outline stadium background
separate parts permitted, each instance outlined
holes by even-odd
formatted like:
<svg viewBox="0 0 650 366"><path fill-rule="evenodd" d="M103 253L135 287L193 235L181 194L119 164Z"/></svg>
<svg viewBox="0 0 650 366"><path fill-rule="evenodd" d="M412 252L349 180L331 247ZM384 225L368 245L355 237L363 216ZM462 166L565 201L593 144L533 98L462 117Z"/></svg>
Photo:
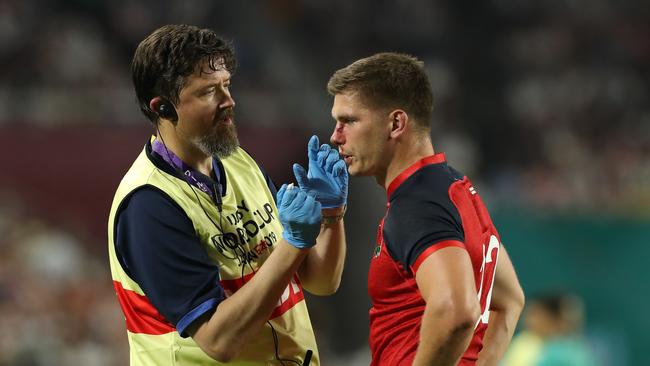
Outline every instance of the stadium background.
<svg viewBox="0 0 650 366"><path fill-rule="evenodd" d="M650 8L645 0L344 1L288 0L229 2L202 0L175 1L7 0L0 1L0 346L0 365L125 365L127 357L124 323L111 287L106 255L106 219L115 186L152 131L136 106L128 67L136 43L162 23L186 23L210 27L234 40L240 64L232 86L241 141L279 183L291 180L291 162L305 162L306 139L314 132L327 141L332 127L325 85L331 72L359 58L381 51L408 52L424 60L433 85L435 102L432 136L436 150L445 151L452 165L472 177L491 211L529 297L546 290L562 289L579 295L586 302L586 335L604 365L645 365L650 326L648 260L650 253ZM347 219L349 251L342 286L336 296L308 299L324 365L367 365L367 311L370 305L364 286L377 223L383 212L385 193L369 178L352 179Z"/></svg>

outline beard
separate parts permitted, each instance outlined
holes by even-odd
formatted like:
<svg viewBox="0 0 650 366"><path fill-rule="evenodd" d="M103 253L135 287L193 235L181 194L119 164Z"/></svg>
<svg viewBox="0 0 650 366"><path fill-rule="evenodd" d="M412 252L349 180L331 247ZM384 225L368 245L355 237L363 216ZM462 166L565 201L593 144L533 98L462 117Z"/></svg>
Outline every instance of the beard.
<svg viewBox="0 0 650 366"><path fill-rule="evenodd" d="M231 124L226 124L218 123L213 133L199 138L195 142L200 150L207 155L216 156L220 158L224 158L232 154L239 146L239 142L235 125L234 124L234 113L231 107L221 112L218 117L218 121L222 121L227 118L231 119L233 123Z"/></svg>

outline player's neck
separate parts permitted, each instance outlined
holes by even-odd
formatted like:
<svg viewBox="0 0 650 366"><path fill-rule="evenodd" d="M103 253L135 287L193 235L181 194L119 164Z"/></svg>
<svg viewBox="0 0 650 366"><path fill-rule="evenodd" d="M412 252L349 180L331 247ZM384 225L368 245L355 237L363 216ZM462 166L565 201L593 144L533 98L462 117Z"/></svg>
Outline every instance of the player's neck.
<svg viewBox="0 0 650 366"><path fill-rule="evenodd" d="M397 143L395 147L389 163L386 169L386 173L382 180L377 179L378 183L383 186L386 190L396 177L409 167L418 161L426 157L434 154L434 150L430 139L428 135L424 137L416 137Z"/></svg>

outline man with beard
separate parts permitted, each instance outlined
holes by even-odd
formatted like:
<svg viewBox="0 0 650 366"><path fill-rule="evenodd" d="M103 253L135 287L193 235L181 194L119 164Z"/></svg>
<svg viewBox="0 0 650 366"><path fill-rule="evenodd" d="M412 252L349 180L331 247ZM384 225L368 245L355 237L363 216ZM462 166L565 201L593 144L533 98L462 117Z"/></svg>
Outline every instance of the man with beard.
<svg viewBox="0 0 650 366"><path fill-rule="evenodd" d="M126 319L131 365L256 365L279 364L320 364L302 288L319 295L332 294L339 286L345 254L345 239L342 220L347 197L347 171L337 152L326 145L319 147L315 136L309 143L309 172L295 164L294 169L300 189L284 185L277 193L271 180L239 145L233 119L234 101L228 88L236 65L232 46L210 30L183 25L167 25L155 31L139 44L132 62L133 80L141 111L155 124L156 136L148 142L118 187L109 216L109 256L114 287Z"/></svg>

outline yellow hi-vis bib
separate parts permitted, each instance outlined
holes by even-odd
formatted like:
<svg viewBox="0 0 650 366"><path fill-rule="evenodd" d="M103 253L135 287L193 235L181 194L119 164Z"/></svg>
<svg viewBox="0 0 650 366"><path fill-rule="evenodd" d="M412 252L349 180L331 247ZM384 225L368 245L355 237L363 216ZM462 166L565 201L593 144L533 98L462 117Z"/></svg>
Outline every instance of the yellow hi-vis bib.
<svg viewBox="0 0 650 366"><path fill-rule="evenodd" d="M182 338L176 330L152 305L139 285L125 272L117 258L115 248L115 220L122 204L131 193L143 186L153 186L164 192L181 207L193 223L196 233L209 256L219 268L221 284L227 296L231 295L251 279L281 238L282 227L279 221L277 209L264 177L254 160L240 148L230 156L222 160L228 187L224 195L221 217L215 205L207 194L191 187L184 181L161 170L147 157L146 146L122 180L115 195L109 217L108 232L109 259L114 287L125 316L130 350L130 362L132 366L169 365L223 365L205 354L191 337ZM318 351L299 279L295 276L282 294L270 319L278 337L278 351L281 359L290 359L302 363L308 349L313 351L311 365L319 365ZM277 365L272 328L266 323L259 333L241 350L236 359L226 364L240 366Z"/></svg>

